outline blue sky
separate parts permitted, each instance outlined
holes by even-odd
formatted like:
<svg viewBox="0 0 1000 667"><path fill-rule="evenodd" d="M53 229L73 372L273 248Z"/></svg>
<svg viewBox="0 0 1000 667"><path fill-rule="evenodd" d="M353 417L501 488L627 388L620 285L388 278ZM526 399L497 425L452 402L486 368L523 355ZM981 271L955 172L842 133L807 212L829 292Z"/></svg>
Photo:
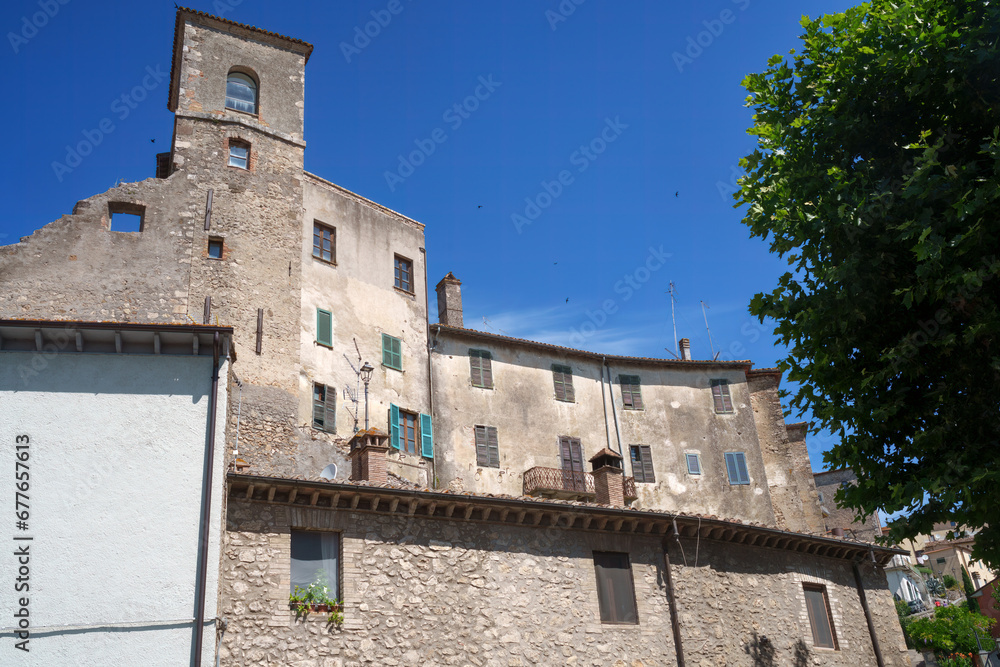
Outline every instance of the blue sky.
<svg viewBox="0 0 1000 667"><path fill-rule="evenodd" d="M768 57L799 47L800 17L842 11L853 4L842 0L715 0L703 2L571 0L433 1L425 0L340 0L333 2L220 0L190 3L193 8L311 42L316 48L306 70L306 169L426 224L430 286L450 270L462 280L466 326L608 353L662 357L674 346L668 285L676 284L677 335L690 337L695 358L752 359L758 367L773 366L784 351L773 345L772 325L751 319L746 307L754 293L771 290L786 266L760 239L751 240L731 199L740 158L754 148L741 78L764 69ZM169 149L173 121L166 107L168 81L150 73L169 73L174 21L173 2L85 2L81 0L8 0L0 10L6 103L1 109L7 156L0 167L8 204L0 219L0 243L11 243L71 211L75 202L116 185L153 176L155 154ZM101 142L71 171L53 168L87 133ZM809 439L813 468L822 469L822 452L835 441L822 433ZM119 99L145 81L149 95L126 108ZM701 302L706 303L712 343L706 332Z"/></svg>

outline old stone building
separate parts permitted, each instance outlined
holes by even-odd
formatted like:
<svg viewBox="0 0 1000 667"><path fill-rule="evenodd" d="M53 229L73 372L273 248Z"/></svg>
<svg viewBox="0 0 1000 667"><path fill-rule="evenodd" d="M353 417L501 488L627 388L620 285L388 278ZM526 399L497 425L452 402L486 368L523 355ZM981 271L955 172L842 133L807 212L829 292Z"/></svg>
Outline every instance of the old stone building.
<svg viewBox="0 0 1000 667"><path fill-rule="evenodd" d="M882 526L877 513L862 520L853 509L840 506L835 499L836 492L844 485L853 483L858 478L850 468L827 471L813 474L823 519L821 529L828 531L842 531L852 537L867 541L873 541L882 534Z"/></svg>
<svg viewBox="0 0 1000 667"><path fill-rule="evenodd" d="M175 120L172 150L157 157L157 178L126 184L77 203L72 212L0 252L0 316L11 319L86 320L171 325L198 322L231 326L236 360L228 366L225 436L229 478L220 574L222 664L379 665L678 664L907 664L882 567L896 551L822 535L822 515L800 425L785 425L778 396L779 372L749 362L695 361L687 344L679 361L603 355L466 329L462 319L461 282L449 273L437 286L438 323L431 323L423 225L305 171L304 74L312 45L192 10L177 10L169 102ZM296 585L313 583L315 565L343 606L343 623L326 623L289 607ZM342 400L343 387L368 392L371 430L362 430L364 407ZM120 231L121 215L139 215L139 231Z"/></svg>

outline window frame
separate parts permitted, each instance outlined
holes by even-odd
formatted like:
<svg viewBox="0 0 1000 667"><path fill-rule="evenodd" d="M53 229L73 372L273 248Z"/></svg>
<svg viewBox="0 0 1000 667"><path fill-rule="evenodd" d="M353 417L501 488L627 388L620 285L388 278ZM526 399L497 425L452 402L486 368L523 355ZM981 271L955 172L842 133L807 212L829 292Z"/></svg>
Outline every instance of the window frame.
<svg viewBox="0 0 1000 667"><path fill-rule="evenodd" d="M724 456L728 480L731 486L737 486L750 485L750 481L749 470L747 465L745 452L739 451L725 452ZM730 457L732 456L733 464L731 468L730 464ZM733 471L737 472L734 481ZM742 471L740 468L740 462L742 462ZM745 473L745 479L741 476Z"/></svg>
<svg viewBox="0 0 1000 667"><path fill-rule="evenodd" d="M313 429L328 433L336 433L336 390L325 384L314 382L312 403L313 407L312 426ZM317 423L317 411L322 411L323 420L320 424ZM317 398L317 388L322 388L323 397ZM332 417L332 427L328 427L326 422Z"/></svg>
<svg viewBox="0 0 1000 667"><path fill-rule="evenodd" d="M685 465L689 476L703 476L704 472L700 457L700 453L696 452L684 452L685 460ZM697 468L697 472L692 472L691 465L691 457L693 457Z"/></svg>
<svg viewBox="0 0 1000 667"><path fill-rule="evenodd" d="M257 77L249 73L238 68L233 68L227 74L224 105L226 110L230 110L254 116L259 116L260 100L260 85ZM234 79L241 81L253 94L253 110L249 111L238 106L229 104L231 100L237 103L241 102L245 104L247 100L241 100L235 97L230 97L229 84Z"/></svg>
<svg viewBox="0 0 1000 667"><path fill-rule="evenodd" d="M312 257L317 260L329 264L336 265L336 228L320 221L314 219L313 226L313 248ZM322 256L323 250L322 243L327 240L325 235L320 237L320 245L317 245L318 232L326 232L330 232L330 259L327 259Z"/></svg>
<svg viewBox="0 0 1000 667"><path fill-rule="evenodd" d="M650 445L634 444L629 445L630 461L633 477L636 483L646 483L655 484L655 474L651 454Z"/></svg>
<svg viewBox="0 0 1000 667"><path fill-rule="evenodd" d="M563 402L575 403L575 391L572 381L573 375L571 366L560 364L552 364L551 367L553 375L554 390L555 400Z"/></svg>
<svg viewBox="0 0 1000 667"><path fill-rule="evenodd" d="M385 367L402 372L402 339L383 332L381 335L382 365ZM395 343L396 351L392 350L393 346L391 343L388 352L388 363L387 360L387 353L386 342ZM398 365L392 365L393 356L398 357Z"/></svg>
<svg viewBox="0 0 1000 667"><path fill-rule="evenodd" d="M399 408L399 451L402 453L415 456L419 456L422 450L421 441L420 414L401 408ZM409 416L413 418L413 437L412 441L407 438L407 430L409 426L406 421ZM408 442L413 442L413 447L412 452L407 445Z"/></svg>
<svg viewBox="0 0 1000 667"><path fill-rule="evenodd" d="M397 253L394 256L394 288L407 294L415 295L414 262L410 259ZM408 283L402 280L403 271L400 268L402 263L405 263L408 276ZM403 286L408 284L408 287Z"/></svg>
<svg viewBox="0 0 1000 667"><path fill-rule="evenodd" d="M599 551L593 551L596 585L600 615L600 623L607 625L639 625L638 606L635 591L634 575L629 552ZM621 600L613 586L613 581L606 575L602 583L602 574L604 569L622 569L628 571L628 584L626 594L630 594L628 599ZM634 620L628 620L626 611L626 619L618 618L618 602L631 602L631 610ZM618 567L612 568L607 565L600 564L599 560L610 556L621 557L624 561L625 567Z"/></svg>
<svg viewBox="0 0 1000 667"><path fill-rule="evenodd" d="M735 414L734 405L729 387L729 381L726 379L711 379L710 384L715 414ZM719 388L718 392L715 390Z"/></svg>
<svg viewBox="0 0 1000 667"><path fill-rule="evenodd" d="M208 259L217 260L222 260L225 252L224 239L217 237L209 237L206 250L207 256ZM213 246L218 246L218 255L213 255L212 252Z"/></svg>
<svg viewBox="0 0 1000 667"><path fill-rule="evenodd" d="M814 648L838 651L839 647L833 615L825 585L805 582L803 585L804 598L812 636ZM821 642L818 636L816 622L818 621L814 617L814 606L810 605L808 593L817 593L821 596L825 613L825 618L830 635L831 645L827 645Z"/></svg>
<svg viewBox="0 0 1000 667"><path fill-rule="evenodd" d="M619 382L623 409L640 411L644 410L644 405L641 393L641 387L640 376L636 375L627 375L619 374Z"/></svg>
<svg viewBox="0 0 1000 667"><path fill-rule="evenodd" d="M485 468L500 468L498 438L498 431L496 427L484 425L474 425L474 438L477 461L477 466Z"/></svg>
<svg viewBox="0 0 1000 667"><path fill-rule="evenodd" d="M333 312L317 307L317 321L315 343L324 347L333 349L332 313ZM327 341L321 340L322 317L324 315L326 316L329 333L329 337Z"/></svg>
<svg viewBox="0 0 1000 667"><path fill-rule="evenodd" d="M316 530L301 528L291 528L289 535L289 592L294 593L296 585L292 571L295 551L296 535L302 535L307 534L312 535L317 534L321 536L328 535L334 538L337 550L334 581L327 580L333 590L329 596L331 600L343 601L341 597L343 586L343 534L339 531Z"/></svg>
<svg viewBox="0 0 1000 667"><path fill-rule="evenodd" d="M470 380L473 387L488 389L494 389L492 366L492 355L490 351L486 350L469 348L470 368ZM477 384L477 370L479 377L479 381ZM476 359L480 360L477 367Z"/></svg>
<svg viewBox="0 0 1000 667"><path fill-rule="evenodd" d="M238 139L228 139L228 155L227 166L249 171L251 159L251 143ZM234 157L233 153L234 149L241 149L246 151L245 157ZM234 164L234 159L238 161L242 160L245 164Z"/></svg>

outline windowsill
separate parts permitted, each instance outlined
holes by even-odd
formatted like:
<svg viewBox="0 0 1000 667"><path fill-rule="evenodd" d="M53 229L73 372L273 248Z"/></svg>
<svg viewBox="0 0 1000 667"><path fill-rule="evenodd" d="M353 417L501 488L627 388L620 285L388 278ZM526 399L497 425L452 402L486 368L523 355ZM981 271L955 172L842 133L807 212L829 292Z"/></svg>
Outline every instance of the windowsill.
<svg viewBox="0 0 1000 667"><path fill-rule="evenodd" d="M322 343L318 341L314 341L314 344L317 346L332 350L333 348L332 344L328 344Z"/></svg>
<svg viewBox="0 0 1000 667"><path fill-rule="evenodd" d="M317 261L327 265L337 266L336 260L326 260L322 258L312 254L312 258Z"/></svg>
<svg viewBox="0 0 1000 667"><path fill-rule="evenodd" d="M255 113L247 112L230 107L226 106L224 110L228 113L234 113L251 118L259 122L260 118L259 112Z"/></svg>
<svg viewBox="0 0 1000 667"><path fill-rule="evenodd" d="M208 256L204 258L207 260L222 262L225 259L221 257L214 257Z"/></svg>
<svg viewBox="0 0 1000 667"><path fill-rule="evenodd" d="M380 365L384 368L396 371L402 373L406 372L404 370L400 368L396 368L383 363Z"/></svg>
<svg viewBox="0 0 1000 667"><path fill-rule="evenodd" d="M416 297L415 292L406 290L394 285L394 290L399 293L411 297Z"/></svg>
<svg viewBox="0 0 1000 667"><path fill-rule="evenodd" d="M639 626L640 624L638 621L634 622L623 622L605 621L601 621L602 626L608 625L615 626Z"/></svg>
<svg viewBox="0 0 1000 667"><path fill-rule="evenodd" d="M241 167L236 165L228 164L227 167L249 173L250 171L248 167Z"/></svg>
<svg viewBox="0 0 1000 667"><path fill-rule="evenodd" d="M475 388L479 388L483 389L492 390L494 389L494 386L477 385L473 384L471 386Z"/></svg>
<svg viewBox="0 0 1000 667"><path fill-rule="evenodd" d="M642 412L646 410L643 408L637 408L629 407L625 406L623 409L630 412Z"/></svg>
<svg viewBox="0 0 1000 667"><path fill-rule="evenodd" d="M571 400L555 398L556 401L559 402L566 403L575 404L575 400Z"/></svg>

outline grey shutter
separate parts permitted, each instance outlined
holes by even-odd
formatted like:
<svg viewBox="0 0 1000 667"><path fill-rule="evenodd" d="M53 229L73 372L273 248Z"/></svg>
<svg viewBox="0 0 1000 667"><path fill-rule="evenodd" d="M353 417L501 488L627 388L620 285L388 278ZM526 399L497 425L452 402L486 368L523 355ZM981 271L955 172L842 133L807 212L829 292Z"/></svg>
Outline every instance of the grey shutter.
<svg viewBox="0 0 1000 667"><path fill-rule="evenodd" d="M494 427L487 427L486 432L487 438L488 460L488 465L491 467L500 468L498 445L498 440L497 429Z"/></svg>
<svg viewBox="0 0 1000 667"><path fill-rule="evenodd" d="M336 392L332 390L329 386L324 386L324 393L325 398L324 405L324 430L331 433L336 432Z"/></svg>
<svg viewBox="0 0 1000 667"><path fill-rule="evenodd" d="M655 477L651 457L650 446L645 445L641 445L640 449L642 461L643 478L643 482L648 483L655 483Z"/></svg>
<svg viewBox="0 0 1000 667"><path fill-rule="evenodd" d="M313 411L313 426L322 429L324 426L324 408L325 390L324 385L314 384Z"/></svg>
<svg viewBox="0 0 1000 667"><path fill-rule="evenodd" d="M557 400L566 400L565 387L561 367L557 366L553 366L553 376L555 395Z"/></svg>
<svg viewBox="0 0 1000 667"><path fill-rule="evenodd" d="M471 374L471 381L474 386L483 386L483 381L481 365L481 358L477 350L470 350L469 354L470 358Z"/></svg>
<svg viewBox="0 0 1000 667"><path fill-rule="evenodd" d="M639 410L643 410L644 406L641 394L640 381L639 376L632 376L632 395L633 409Z"/></svg>
<svg viewBox="0 0 1000 667"><path fill-rule="evenodd" d="M480 467L487 467L489 464L489 457L487 439L486 427L482 426L475 426L475 441L477 457L477 465Z"/></svg>
<svg viewBox="0 0 1000 667"><path fill-rule="evenodd" d="M482 379L482 386L486 388L493 388L493 383L491 361L491 354L488 352L483 352L480 358L480 363Z"/></svg>
<svg viewBox="0 0 1000 667"><path fill-rule="evenodd" d="M724 403L722 397L722 386L718 380L712 380L712 393L714 404L714 409L716 413L724 412Z"/></svg>

